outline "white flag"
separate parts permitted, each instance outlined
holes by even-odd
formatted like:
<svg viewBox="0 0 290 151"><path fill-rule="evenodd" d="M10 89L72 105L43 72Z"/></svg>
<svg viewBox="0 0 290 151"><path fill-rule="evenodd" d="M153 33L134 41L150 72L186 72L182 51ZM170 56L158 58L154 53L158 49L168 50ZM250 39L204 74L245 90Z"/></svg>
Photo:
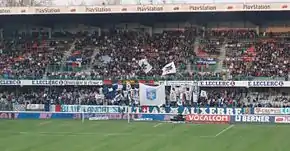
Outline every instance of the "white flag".
<svg viewBox="0 0 290 151"><path fill-rule="evenodd" d="M177 101L177 97L176 92L173 86L171 86L170 95L170 101L175 102Z"/></svg>
<svg viewBox="0 0 290 151"><path fill-rule="evenodd" d="M165 65L162 69L163 73L162 72L162 76L170 74L176 73L176 68L174 62L172 62L170 63Z"/></svg>
<svg viewBox="0 0 290 151"><path fill-rule="evenodd" d="M151 71L152 67L147 60L148 59L141 59L141 61L140 59L138 63L139 65L146 74Z"/></svg>
<svg viewBox="0 0 290 151"><path fill-rule="evenodd" d="M193 91L192 98L193 102L197 103L198 101L198 94L194 92Z"/></svg>
<svg viewBox="0 0 290 151"><path fill-rule="evenodd" d="M201 90L200 95L200 97L204 97L207 98L207 92L203 90Z"/></svg>
<svg viewBox="0 0 290 151"><path fill-rule="evenodd" d="M165 104L165 85L163 84L159 86L150 86L140 83L139 84L139 91L140 105L148 105L157 106L163 104Z"/></svg>

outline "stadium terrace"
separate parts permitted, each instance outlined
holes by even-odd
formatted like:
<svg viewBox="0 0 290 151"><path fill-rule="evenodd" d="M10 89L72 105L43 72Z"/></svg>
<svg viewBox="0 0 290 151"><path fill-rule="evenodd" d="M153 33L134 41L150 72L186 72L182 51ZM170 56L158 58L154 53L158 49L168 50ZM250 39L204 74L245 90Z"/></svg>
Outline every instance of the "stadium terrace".
<svg viewBox="0 0 290 151"><path fill-rule="evenodd" d="M125 96L128 92L126 84L130 82L132 90L133 104L139 105L138 82L154 81L150 84L173 83L166 86L166 102L173 105L180 104L193 106L197 105L202 106L234 106L238 107L258 105L263 106L288 106L289 97L288 93L289 65L289 50L288 33L290 29L283 25L288 22L286 17L290 12L265 11L258 13L249 11L241 12L210 12L188 13L135 13L93 14L60 14L49 15L57 10L55 6L51 11L45 8L38 8L40 12L45 11L45 15L26 15L0 16L2 20L7 20L1 23L1 36L3 40L1 44L1 73L3 92L3 102L16 101L20 103L28 102L33 103L44 103L48 101L54 104L62 103L67 104L79 103L97 105L106 104L110 105L129 104L128 100ZM177 71L163 76L163 67L172 62ZM214 5L191 5L192 9L203 9L212 10ZM274 87L275 97L269 95L270 87ZM94 12L100 10L96 7L86 7ZM207 98L200 96L201 91L206 92ZM247 9L259 6L247 4ZM27 97L29 93L34 93L33 97ZM18 90L18 94L13 93L14 89ZM71 87L74 83L80 87ZM259 98L254 97L259 92ZM4 85L11 85L7 89ZM24 91L27 87L30 91Z"/></svg>

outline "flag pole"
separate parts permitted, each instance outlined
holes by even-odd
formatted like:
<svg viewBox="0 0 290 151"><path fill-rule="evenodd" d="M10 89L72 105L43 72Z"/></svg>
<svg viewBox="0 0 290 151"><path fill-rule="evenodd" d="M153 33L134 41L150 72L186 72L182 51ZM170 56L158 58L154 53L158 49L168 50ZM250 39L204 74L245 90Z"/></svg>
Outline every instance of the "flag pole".
<svg viewBox="0 0 290 151"><path fill-rule="evenodd" d="M132 103L129 103L129 105L127 109L127 119L128 125L130 122L130 112L129 114L130 110L130 104ZM129 101L130 101L130 100L129 99Z"/></svg>
<svg viewBox="0 0 290 151"><path fill-rule="evenodd" d="M130 123L130 114L131 108L130 110L132 102L131 95L132 91L131 93L132 87L131 85L128 81L126 84L126 90L128 91L127 95L129 102L127 109L127 122Z"/></svg>

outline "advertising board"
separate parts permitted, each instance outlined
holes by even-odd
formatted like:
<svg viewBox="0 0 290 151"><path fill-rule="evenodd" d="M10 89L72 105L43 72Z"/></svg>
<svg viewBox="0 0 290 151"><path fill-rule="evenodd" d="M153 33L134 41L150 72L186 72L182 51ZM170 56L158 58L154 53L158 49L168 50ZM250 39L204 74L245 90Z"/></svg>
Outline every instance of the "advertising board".
<svg viewBox="0 0 290 151"><path fill-rule="evenodd" d="M230 121L230 116L228 115L205 115L195 114L191 114L186 116L186 120L187 122L198 123L203 123L222 124L229 123Z"/></svg>
<svg viewBox="0 0 290 151"><path fill-rule="evenodd" d="M4 112L0 112L0 119L13 119L14 117L14 113Z"/></svg>
<svg viewBox="0 0 290 151"><path fill-rule="evenodd" d="M261 115L238 115L234 116L231 116L232 122L237 123L269 123L273 122L273 118L274 118L273 116Z"/></svg>
<svg viewBox="0 0 290 151"><path fill-rule="evenodd" d="M219 12L256 11L288 11L290 3L286 2L277 1L273 2L268 1L267 3L263 2L235 1L226 1L220 0L217 2L213 0L210 2L207 0L205 1L196 1L188 3L179 1L179 3L167 3L167 1L165 6L163 2L159 4L155 2L141 2L145 4L139 5L141 4L136 5L136 2L130 2L130 5L126 4L120 5L121 4L111 5L99 5L77 6L76 5L70 6L51 6L33 7L29 6L17 7L1 7L0 11L0 15L26 15L55 14L53 15L62 14L98 14L133 13L160 13L197 12ZM155 5L150 4L154 3Z"/></svg>
<svg viewBox="0 0 290 151"><path fill-rule="evenodd" d="M275 118L274 122L277 123L286 124L290 124L290 116L275 116Z"/></svg>
<svg viewBox="0 0 290 151"><path fill-rule="evenodd" d="M118 113L66 113L58 112L60 113L42 112L29 112L25 111L21 112L1 112L0 110L0 119L14 119L12 118L20 119L81 119L83 115L85 119L98 120L126 120L128 119L128 114ZM173 114L131 114L129 115L130 117L129 118L133 120L145 120L143 119L150 120L155 120L159 121L170 120L171 115Z"/></svg>
<svg viewBox="0 0 290 151"><path fill-rule="evenodd" d="M284 113L281 112L281 108L265 108L258 107L254 108L254 114L258 114L269 115L280 115Z"/></svg>
<svg viewBox="0 0 290 151"><path fill-rule="evenodd" d="M280 109L282 114L286 115L290 115L290 108L282 108Z"/></svg>

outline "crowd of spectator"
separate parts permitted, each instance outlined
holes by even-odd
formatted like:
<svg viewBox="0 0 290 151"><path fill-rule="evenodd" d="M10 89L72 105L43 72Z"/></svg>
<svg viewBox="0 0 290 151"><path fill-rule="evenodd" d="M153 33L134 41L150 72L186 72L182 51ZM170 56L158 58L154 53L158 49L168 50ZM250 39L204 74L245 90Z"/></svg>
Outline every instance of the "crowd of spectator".
<svg viewBox="0 0 290 151"><path fill-rule="evenodd" d="M230 39L226 45L227 52L226 55L226 59L224 60L224 64L230 72L232 76L239 76L262 77L282 77L286 79L288 78L290 66L289 60L290 56L289 45L290 44L288 40L284 38L271 38L255 39L252 34L247 35L249 39L242 40L240 36L238 39Z"/></svg>
<svg viewBox="0 0 290 151"><path fill-rule="evenodd" d="M184 31L179 30L177 31L165 31L161 33L149 35L149 33L138 31L140 32L132 31L114 31L108 32L103 34L103 38L99 44L99 52L96 56L96 62L93 69L98 74L102 76L109 77L124 77L129 78L151 76L155 77L161 75L163 66L173 61L177 67L185 69L186 59L187 61L190 56L194 55L191 49L194 42L194 37L191 37L192 31L188 30ZM153 68L150 72L146 73L142 70L142 67L137 63L142 59L146 59Z"/></svg>
<svg viewBox="0 0 290 151"><path fill-rule="evenodd" d="M152 78L160 78L162 73L162 67L170 62L174 62L177 67L177 73L173 75L174 78L193 79L210 79L215 78L220 79L225 76L229 79L233 77L287 77L289 74L289 40L280 37L268 38L260 36L254 30L234 29L236 30L214 29L203 31L199 31L195 28L185 28L187 29L164 30L157 33L150 33L145 31L117 29L91 32L83 32L71 33L67 32L59 33L53 33L49 39L46 34L19 35L13 39L5 39L1 42L0 49L1 60L0 61L0 72L2 78L11 79L40 79L44 78L85 79L124 78L122 79L151 77ZM142 59L146 59L152 67L151 71L145 73L142 66L137 63ZM221 62L223 70L218 70L217 67ZM200 40L197 44L196 40Z"/></svg>
<svg viewBox="0 0 290 151"><path fill-rule="evenodd" d="M177 73L165 78L186 79L232 79L236 77L269 77L274 78L279 77L288 80L290 65L290 40L286 39L284 34L266 34L262 36L253 30L236 29L232 30L224 29L215 29L203 31L199 31L195 28L185 28L187 29L164 30L160 32L152 33L141 30L116 29L91 32L79 32L75 33L65 32L53 32L50 38L44 33L38 33L30 35L20 34L13 38L4 38L0 43L0 74L2 79L101 79L121 78L126 79L142 79L146 77L160 78L163 66L173 61L177 68ZM129 101L128 96L131 92L117 86L89 87L41 87L1 88L0 103L5 104L10 102L23 104L28 103L73 104L108 105L127 105L131 103L138 105L138 88L134 88L133 100ZM247 106L267 106L272 107L289 106L289 98L287 93L276 93L265 90L256 94L256 90L238 88L232 89L202 89L209 94L205 97L200 95L200 90L193 90L189 88L167 88L167 103L172 105L201 106L215 106L219 107L230 106L242 107ZM139 63L140 59L146 59L152 68L147 74ZM220 64L223 70L221 70L215 66ZM192 70L195 66L199 70ZM209 68L214 64L215 68Z"/></svg>
<svg viewBox="0 0 290 151"><path fill-rule="evenodd" d="M71 105L75 104L86 105L130 105L139 106L139 92L138 87L131 86L133 88L129 90L124 86L116 84L111 86L91 87L93 86L69 87L34 87L1 87L0 100L0 106L12 104L32 104ZM202 88L199 90L192 87L188 87L178 86L174 87L166 86L166 104L173 106L211 107L290 107L290 97L288 88L275 89L269 88L253 88L249 89L245 88ZM205 95L201 93L206 93Z"/></svg>
<svg viewBox="0 0 290 151"><path fill-rule="evenodd" d="M16 38L12 39L4 39L0 44L0 73L1 78L8 79L41 79L45 75L47 67L50 65L59 65L63 56L64 52L68 47L69 42L65 40L47 40L33 39L25 37L25 35L20 35Z"/></svg>

